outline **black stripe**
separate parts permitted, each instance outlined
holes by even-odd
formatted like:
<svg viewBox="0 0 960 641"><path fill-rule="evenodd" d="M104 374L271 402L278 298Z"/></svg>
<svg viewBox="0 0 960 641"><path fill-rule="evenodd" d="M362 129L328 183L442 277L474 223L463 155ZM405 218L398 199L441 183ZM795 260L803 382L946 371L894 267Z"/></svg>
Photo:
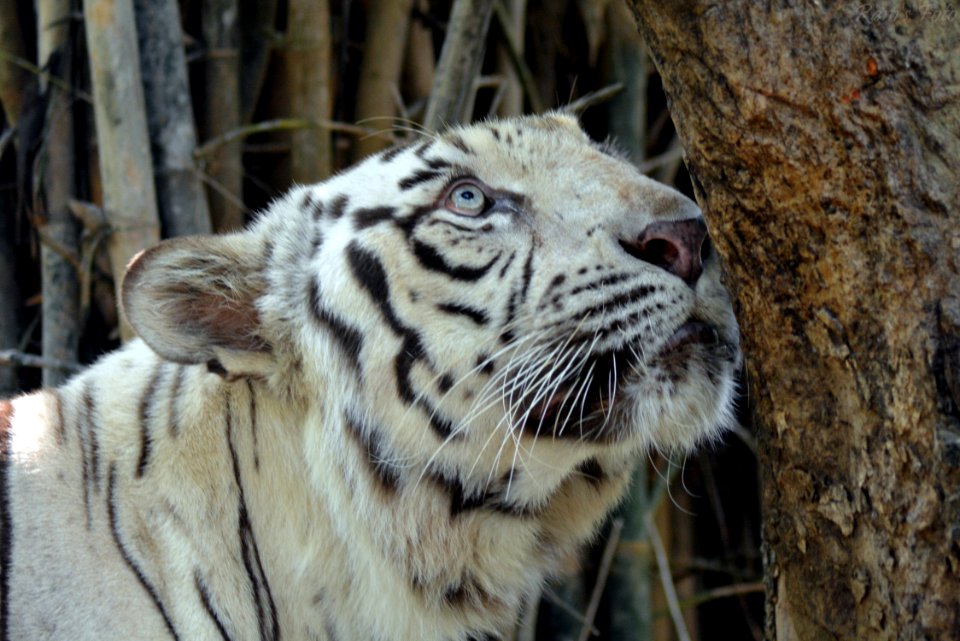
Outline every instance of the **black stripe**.
<svg viewBox="0 0 960 641"><path fill-rule="evenodd" d="M309 213L316 221L322 218L324 211L324 205L322 201L314 200L312 192L308 191L301 202L300 207L301 210Z"/></svg>
<svg viewBox="0 0 960 641"><path fill-rule="evenodd" d="M521 297L520 302L525 302L532 277L532 262L534 254L534 247L532 244L524 265L524 269L522 278Z"/></svg>
<svg viewBox="0 0 960 641"><path fill-rule="evenodd" d="M347 324L322 307L319 295L319 283L312 280L308 286L308 294L310 309L315 320L330 333L346 356L357 373L361 373L360 356L363 345L363 337L359 330Z"/></svg>
<svg viewBox="0 0 960 641"><path fill-rule="evenodd" d="M83 488L86 519L86 523L88 530L92 528L92 514L91 491L99 491L101 478L99 467L99 447L95 420L96 406L93 398L92 385L88 382L84 385L79 412L79 416L77 422L83 460Z"/></svg>
<svg viewBox="0 0 960 641"><path fill-rule="evenodd" d="M257 543L248 514L238 457L233 440L233 429L231 397L228 393L225 399L226 408L225 417L226 438L231 457L238 496L238 536L244 565L256 604L261 641L277 641L280 637L279 623L274 600L262 564Z"/></svg>
<svg viewBox="0 0 960 641"><path fill-rule="evenodd" d="M471 155L475 155L474 150L468 146L464 140L458 135L447 135L446 138L447 142L466 154Z"/></svg>
<svg viewBox="0 0 960 641"><path fill-rule="evenodd" d="M427 169L420 169L411 175L401 180L398 184L401 191L406 191L417 185L437 178L443 175L440 171Z"/></svg>
<svg viewBox="0 0 960 641"><path fill-rule="evenodd" d="M258 426L257 415L256 392L251 380L248 378L246 381L248 392L250 399L249 409L250 417L250 426L252 437L253 452L254 466L255 470L259 470Z"/></svg>
<svg viewBox="0 0 960 641"><path fill-rule="evenodd" d="M457 303L442 303L437 305L437 309L447 314L464 316L468 318L478 325L483 326L489 322L489 318L486 312L469 306Z"/></svg>
<svg viewBox="0 0 960 641"><path fill-rule="evenodd" d="M414 329L405 326L397 316L391 304L389 286L385 268L375 255L359 246L356 242L351 242L347 249L348 260L352 273L359 283L369 294L380 310L391 329L403 339L400 350L395 359L394 366L398 395L407 405L416 403L429 418L429 423L440 438L448 438L452 432L452 424L425 400L414 392L409 376L416 362L423 361L432 369L420 336Z"/></svg>
<svg viewBox="0 0 960 641"><path fill-rule="evenodd" d="M343 214L349 202L349 198L345 195L340 195L332 201L331 207L329 213L330 218L335 220L340 218Z"/></svg>
<svg viewBox="0 0 960 641"><path fill-rule="evenodd" d="M177 437L180 429L179 420L179 409L177 401L179 397L179 391L183 381L185 365L176 365L175 373L170 391L168 410L168 431L171 437Z"/></svg>
<svg viewBox="0 0 960 641"><path fill-rule="evenodd" d="M516 253L514 250L509 256L505 262L499 273L499 276L501 279L505 277L507 271L512 264L516 257Z"/></svg>
<svg viewBox="0 0 960 641"><path fill-rule="evenodd" d="M146 386L139 407L139 416L141 436L141 448L138 465L135 474L136 479L142 478L148 464L152 448L152 437L150 433L149 421L155 395L163 373L165 363L161 361L155 366L155 370Z"/></svg>
<svg viewBox="0 0 960 641"><path fill-rule="evenodd" d="M57 416L56 436L57 444L63 446L67 440L67 434L63 410L63 402L59 391L55 389L50 391L56 406L56 418Z"/></svg>
<svg viewBox="0 0 960 641"><path fill-rule="evenodd" d="M362 451L363 457L368 465L377 484L387 495L395 495L399 488L401 480L400 468L390 461L381 444L382 430L371 428L369 424L361 421L351 412L344 412L344 418L348 433Z"/></svg>
<svg viewBox="0 0 960 641"><path fill-rule="evenodd" d="M12 473L12 425L13 407L10 401L0 401L0 640L7 641L9 633L9 586L12 567L12 555L13 543L10 480Z"/></svg>
<svg viewBox="0 0 960 641"><path fill-rule="evenodd" d="M123 560L145 590L164 621L168 630L176 641L180 638L156 590L136 563L129 552L125 547L119 531L117 509L115 498L116 474L116 463L111 463L108 473L107 503L109 523L113 539Z"/></svg>
<svg viewBox="0 0 960 641"><path fill-rule="evenodd" d="M610 276L605 276L572 289L567 295L571 296L579 294L585 291L596 290L614 285L636 277L636 274L630 273L621 273Z"/></svg>
<svg viewBox="0 0 960 641"><path fill-rule="evenodd" d="M451 164L450 162L443 159L437 158L432 159L425 159L429 168L434 170L450 168Z"/></svg>
<svg viewBox="0 0 960 641"><path fill-rule="evenodd" d="M434 139L430 139L423 142L419 145L415 151L415 155L423 159L425 153L431 148L434 143Z"/></svg>
<svg viewBox="0 0 960 641"><path fill-rule="evenodd" d="M401 144L403 145L398 145L386 150L380 157L381 162L388 163L403 152L410 148L411 144Z"/></svg>
<svg viewBox="0 0 960 641"><path fill-rule="evenodd" d="M446 274L456 280L467 282L474 282L485 276L499 259L502 254L498 253L486 264L479 267L471 267L459 265L452 265L433 247L419 240L415 239L413 243L414 254L422 266L429 270Z"/></svg>
<svg viewBox="0 0 960 641"><path fill-rule="evenodd" d="M596 458L589 458L580 465L576 471L592 486L596 488L603 484L607 480L607 476Z"/></svg>
<svg viewBox="0 0 960 641"><path fill-rule="evenodd" d="M390 220L396 212L395 207L385 206L380 207L366 208L359 208L352 213L356 230L362 230L381 222Z"/></svg>
<svg viewBox="0 0 960 641"><path fill-rule="evenodd" d="M450 497L450 517L454 518L466 512L482 509L509 516L522 518L535 516L539 514L539 510L515 503L504 501L500 492L496 492L485 489L473 490L468 492L460 478L450 476L444 472L436 469L430 469L425 476Z"/></svg>
<svg viewBox="0 0 960 641"><path fill-rule="evenodd" d="M216 626L221 637L225 641L231 641L231 638L227 632L222 620L218 613L214 609L211 602L209 592L206 585L201 576L199 569L194 571L195 586L204 608L210 618Z"/></svg>

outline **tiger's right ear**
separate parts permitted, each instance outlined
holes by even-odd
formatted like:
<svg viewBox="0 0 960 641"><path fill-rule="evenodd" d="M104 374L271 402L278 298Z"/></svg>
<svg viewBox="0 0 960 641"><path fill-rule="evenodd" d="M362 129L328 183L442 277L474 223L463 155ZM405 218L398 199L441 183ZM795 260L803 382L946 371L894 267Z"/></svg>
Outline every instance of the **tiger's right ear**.
<svg viewBox="0 0 960 641"><path fill-rule="evenodd" d="M121 287L122 306L127 320L139 336L155 351L168 360L185 364L207 363L211 370L225 376L263 373L264 366L270 361L270 345L264 338L256 301L264 290L262 244L258 236L241 232L222 236L186 237L170 239L140 253L130 262Z"/></svg>

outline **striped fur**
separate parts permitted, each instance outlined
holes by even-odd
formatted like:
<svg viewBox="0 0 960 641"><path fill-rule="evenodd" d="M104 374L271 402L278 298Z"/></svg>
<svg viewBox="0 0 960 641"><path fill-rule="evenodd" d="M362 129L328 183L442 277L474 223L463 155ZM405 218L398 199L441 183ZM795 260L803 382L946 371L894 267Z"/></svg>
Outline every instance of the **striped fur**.
<svg viewBox="0 0 960 641"><path fill-rule="evenodd" d="M7 639L392 640L456 641L506 639L522 606L543 581L565 569L625 491L632 466L648 449L682 450L716 435L729 420L738 339L736 326L712 256L693 285L628 253L620 243L657 220L682 220L700 215L691 201L647 179L588 139L570 117L551 115L472 125L376 156L322 184L295 188L243 232L226 236L169 240L143 253L132 265L121 288L125 313L140 337L60 387L0 403L0 637ZM677 332L692 320L716 333L716 341L679 341Z"/></svg>

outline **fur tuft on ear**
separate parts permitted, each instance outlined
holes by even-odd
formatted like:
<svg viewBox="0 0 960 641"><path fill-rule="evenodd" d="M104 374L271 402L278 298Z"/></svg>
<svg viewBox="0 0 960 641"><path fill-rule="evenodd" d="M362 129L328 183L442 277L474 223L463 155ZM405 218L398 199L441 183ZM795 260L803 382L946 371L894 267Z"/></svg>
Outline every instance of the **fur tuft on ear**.
<svg viewBox="0 0 960 641"><path fill-rule="evenodd" d="M253 370L260 370L271 347L263 337L256 301L263 291L262 250L258 237L245 232L223 236L185 237L167 240L138 254L129 265L121 287L122 305L127 320L141 338L158 354L171 361L190 364L207 363L213 371L225 376L252 372L234 371L224 360L241 369L248 360Z"/></svg>

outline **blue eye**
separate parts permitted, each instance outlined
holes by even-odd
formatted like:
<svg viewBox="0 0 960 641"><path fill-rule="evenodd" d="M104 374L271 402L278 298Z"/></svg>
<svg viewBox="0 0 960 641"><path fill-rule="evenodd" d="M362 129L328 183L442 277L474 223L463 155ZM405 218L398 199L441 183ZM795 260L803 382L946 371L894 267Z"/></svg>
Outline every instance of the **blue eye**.
<svg viewBox="0 0 960 641"><path fill-rule="evenodd" d="M486 194L480 186L473 182L463 182L456 185L450 190L446 199L445 206L449 210L462 215L477 215L484 212L487 208L488 204L488 200Z"/></svg>

